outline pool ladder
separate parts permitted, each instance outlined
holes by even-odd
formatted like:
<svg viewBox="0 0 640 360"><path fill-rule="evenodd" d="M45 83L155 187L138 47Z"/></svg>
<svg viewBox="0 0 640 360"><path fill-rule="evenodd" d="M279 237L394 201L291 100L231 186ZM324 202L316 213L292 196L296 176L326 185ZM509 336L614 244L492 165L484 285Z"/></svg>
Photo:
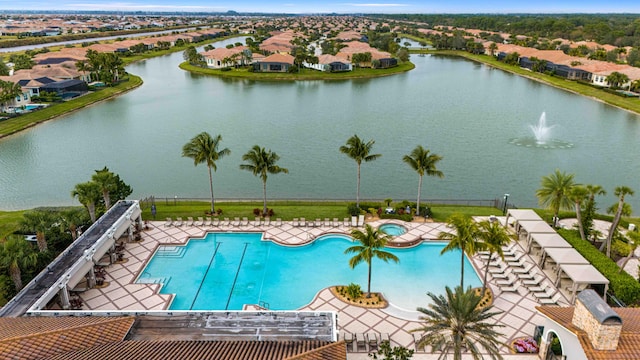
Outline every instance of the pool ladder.
<svg viewBox="0 0 640 360"><path fill-rule="evenodd" d="M270 306L268 302L263 301L259 301L258 306L263 309L268 311Z"/></svg>

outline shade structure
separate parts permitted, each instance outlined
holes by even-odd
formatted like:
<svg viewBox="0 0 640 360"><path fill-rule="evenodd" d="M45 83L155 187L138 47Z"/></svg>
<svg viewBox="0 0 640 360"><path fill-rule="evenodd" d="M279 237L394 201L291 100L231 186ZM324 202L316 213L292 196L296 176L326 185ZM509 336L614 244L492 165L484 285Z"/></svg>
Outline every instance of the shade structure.
<svg viewBox="0 0 640 360"><path fill-rule="evenodd" d="M516 232L519 239L523 238L527 240L527 244L529 244L531 240L530 238L533 233L550 233L555 234L556 232L553 228L544 221L540 220L535 221L522 221L518 223Z"/></svg>
<svg viewBox="0 0 640 360"><path fill-rule="evenodd" d="M571 293L571 303L573 304L575 301L577 290L580 285L588 285L601 284L605 285L605 289L604 293L606 294L609 282L609 280L605 277L591 264L559 264L559 275L556 282L559 284L561 277L559 276L563 273L572 280Z"/></svg>
<svg viewBox="0 0 640 360"><path fill-rule="evenodd" d="M518 230L518 222L523 221L540 221L542 220L538 214L534 211L530 209L509 209L506 214L505 225L509 223L509 219L512 217L516 228L516 233Z"/></svg>
<svg viewBox="0 0 640 360"><path fill-rule="evenodd" d="M541 267L544 267L544 263L547 258L551 258L555 263L559 265L566 264L590 264L578 251L572 248L546 248L541 262Z"/></svg>
<svg viewBox="0 0 640 360"><path fill-rule="evenodd" d="M544 252L544 249L549 248L570 248L572 247L563 237L558 234L554 232L555 233L532 233L530 236L530 240L528 246L528 252L531 253L531 249L535 246L541 248Z"/></svg>

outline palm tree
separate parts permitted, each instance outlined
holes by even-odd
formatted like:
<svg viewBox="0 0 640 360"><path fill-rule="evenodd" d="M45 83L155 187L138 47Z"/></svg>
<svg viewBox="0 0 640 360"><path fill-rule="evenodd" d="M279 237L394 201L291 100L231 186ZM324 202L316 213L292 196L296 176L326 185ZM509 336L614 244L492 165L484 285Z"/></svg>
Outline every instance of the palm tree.
<svg viewBox="0 0 640 360"><path fill-rule="evenodd" d="M182 147L182 156L192 158L195 166L202 163L206 163L208 170L210 186L211 204L211 213L214 213L215 209L214 204L214 197L212 177L212 172L217 170L216 162L225 156L230 154L230 150L226 148L218 150L222 138L220 134L213 138L212 136L206 132L202 132L193 138Z"/></svg>
<svg viewBox="0 0 640 360"><path fill-rule="evenodd" d="M617 210L616 212L606 240L607 247L606 252L607 257L610 257L611 244L614 233L616 230L622 216L624 205L625 195L634 196L634 191L630 188L626 186L619 186L615 188L614 193L619 199Z"/></svg>
<svg viewBox="0 0 640 360"><path fill-rule="evenodd" d="M75 186L71 193L71 197L77 197L80 203L84 205L88 212L92 223L96 221L96 204L99 200L101 195L100 189L98 184L92 181L88 181L90 182L80 183Z"/></svg>
<svg viewBox="0 0 640 360"><path fill-rule="evenodd" d="M382 250L391 239L391 236L380 230L371 226L370 224L365 224L365 232L358 229L352 229L351 235L355 241L359 242L359 245L355 245L348 248L343 252L346 254L356 254L349 260L349 264L352 269L362 262L366 262L368 266L368 274L367 297L368 299L370 296L371 274L372 264L372 260L374 257L382 260L387 263L390 260L398 264L399 260L395 254Z"/></svg>
<svg viewBox="0 0 640 360"><path fill-rule="evenodd" d="M417 172L419 176L418 193L416 207L418 217L420 213L420 199L423 177L425 174L429 176L436 176L440 178L444 177L442 171L436 169L436 164L443 158L436 154L430 154L428 150L419 145L413 149L410 155L406 155L403 157L403 161L408 164L411 168Z"/></svg>
<svg viewBox="0 0 640 360"><path fill-rule="evenodd" d="M249 171L255 176L259 176L263 183L263 214L267 214L266 189L266 185L268 174L288 173L288 169L275 165L280 158L276 153L256 145L254 145L252 149L242 156L242 160L249 163L239 165L241 169Z"/></svg>
<svg viewBox="0 0 640 360"><path fill-rule="evenodd" d="M116 189L117 183L115 175L105 166L102 170L96 170L95 173L92 177L92 181L96 183L99 187L104 201L106 211L111 207L110 193Z"/></svg>
<svg viewBox="0 0 640 360"><path fill-rule="evenodd" d="M589 238L591 237L594 215L595 217L596 208L595 195L605 195L606 193L603 187L599 185L587 184L585 186L589 194L589 196L583 212L583 228L585 232L585 236Z"/></svg>
<svg viewBox="0 0 640 360"><path fill-rule="evenodd" d="M604 79L613 88L617 88L630 81L629 77L625 74L624 74L614 71Z"/></svg>
<svg viewBox="0 0 640 360"><path fill-rule="evenodd" d="M502 335L494 329L503 326L495 323L491 318L502 313L492 311L492 306L478 308L481 299L469 286L465 292L461 287L455 287L455 293L448 287L446 287L446 296L430 293L426 294L431 298L432 304L427 308L418 307L418 311L425 315L419 318L426 323L423 327L411 330L411 332L424 332L416 345L423 347L428 345L432 347L432 352L441 351L440 359L446 358L448 353L452 351L454 356L454 360L461 360L462 349L466 348L475 359L482 359L481 349L488 353L491 359L503 359L499 352L499 347L505 345L498 340Z"/></svg>
<svg viewBox="0 0 640 360"><path fill-rule="evenodd" d="M357 166L357 185L356 206L359 207L360 189L361 165L362 161L367 162L374 161L383 155L379 154L370 154L373 144L374 146L375 141L371 140L365 143L356 135L354 135L347 140L346 145L341 146L339 149L341 153L345 154L356 162Z"/></svg>
<svg viewBox="0 0 640 360"><path fill-rule="evenodd" d="M554 216L553 223L554 227L557 226L558 216L560 209L571 209L572 203L569 197L571 188L575 185L574 180L574 174L567 174L556 169L555 172L547 176L543 176L541 182L541 188L536 191L536 195L538 198L540 205L545 206L554 212Z"/></svg>
<svg viewBox="0 0 640 360"><path fill-rule="evenodd" d="M496 253L504 260L504 255L502 247L508 244L511 240L505 228L497 221L493 221L493 222L485 220L478 223L478 236L482 243L482 247L487 251L489 251L489 257ZM487 265L484 276L481 294L484 294L486 287L489 266Z"/></svg>
<svg viewBox="0 0 640 360"><path fill-rule="evenodd" d="M29 232L35 231L36 233L37 244L40 252L46 252L48 249L46 238L46 234L52 226L55 220L51 212L39 210L24 212L21 224L22 229Z"/></svg>
<svg viewBox="0 0 640 360"><path fill-rule="evenodd" d="M11 278L17 292L23 287L21 275L21 268L35 266L37 263L37 253L34 252L30 244L21 237L10 237L0 244L0 263L3 267L7 267Z"/></svg>
<svg viewBox="0 0 640 360"><path fill-rule="evenodd" d="M493 42L489 45L489 48L491 56L495 56L495 53L498 49L497 43Z"/></svg>
<svg viewBox="0 0 640 360"><path fill-rule="evenodd" d="M578 226L579 231L582 241L586 240L585 230L584 229L581 210L583 202L588 198L589 192L586 187L579 185L575 185L571 190L569 194L569 198L574 202L575 209Z"/></svg>
<svg viewBox="0 0 640 360"><path fill-rule="evenodd" d="M461 214L453 214L447 221L448 225L454 229L456 233L440 232L437 238L441 240L445 240L450 242L441 250L441 255L458 248L461 252L461 257L460 264L461 270L460 287L464 287L464 266L465 252L468 256L472 256L478 251L484 249L484 244L476 240L479 235L478 225L468 216Z"/></svg>
<svg viewBox="0 0 640 360"><path fill-rule="evenodd" d="M61 226L64 231L68 230L70 233L74 242L77 238L78 232L78 226L86 222L86 214L79 208L73 208L62 211L61 216Z"/></svg>

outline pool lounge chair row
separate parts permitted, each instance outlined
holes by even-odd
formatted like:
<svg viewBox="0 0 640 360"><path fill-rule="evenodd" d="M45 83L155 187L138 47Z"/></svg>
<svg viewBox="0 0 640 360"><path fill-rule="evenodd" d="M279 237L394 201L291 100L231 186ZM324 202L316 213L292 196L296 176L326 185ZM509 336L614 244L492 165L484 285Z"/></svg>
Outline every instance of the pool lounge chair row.
<svg viewBox="0 0 640 360"><path fill-rule="evenodd" d="M345 332L341 335L346 344L348 352L370 352L374 350L378 349L380 343L386 341L390 341L389 336L387 333L378 334L374 332L361 333L357 333L353 334L348 332Z"/></svg>
<svg viewBox="0 0 640 360"><path fill-rule="evenodd" d="M251 223L246 216L241 219L237 217L233 220L229 220L229 218L220 219L216 217L206 217L206 221L203 217L197 217L196 222L192 217L188 217L186 223L181 217L177 217L175 221L171 218L167 217L164 226L167 227L173 226L180 227L184 225L189 226L208 227L231 226L282 226L282 221L279 217L272 223L269 217L263 219L256 217Z"/></svg>

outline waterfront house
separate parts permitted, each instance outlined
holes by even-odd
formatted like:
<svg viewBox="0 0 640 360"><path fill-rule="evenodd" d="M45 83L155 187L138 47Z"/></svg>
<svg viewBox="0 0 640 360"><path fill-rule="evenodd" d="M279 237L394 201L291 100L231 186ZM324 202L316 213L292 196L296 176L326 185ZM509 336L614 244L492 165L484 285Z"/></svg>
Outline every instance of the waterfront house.
<svg viewBox="0 0 640 360"><path fill-rule="evenodd" d="M318 56L318 63L314 64L305 62L303 62L303 66L317 70L327 72L331 72L352 71L352 64L348 61L329 54L325 54Z"/></svg>
<svg viewBox="0 0 640 360"><path fill-rule="evenodd" d="M254 70L260 72L288 72L294 64L294 57L290 55L286 54L274 54L264 58L260 61L256 61L254 64Z"/></svg>
<svg viewBox="0 0 640 360"><path fill-rule="evenodd" d="M220 48L214 49L201 53L203 56L209 68L217 69L226 67L246 65L252 63L253 54L252 54L251 50L244 46L239 46L231 48Z"/></svg>

